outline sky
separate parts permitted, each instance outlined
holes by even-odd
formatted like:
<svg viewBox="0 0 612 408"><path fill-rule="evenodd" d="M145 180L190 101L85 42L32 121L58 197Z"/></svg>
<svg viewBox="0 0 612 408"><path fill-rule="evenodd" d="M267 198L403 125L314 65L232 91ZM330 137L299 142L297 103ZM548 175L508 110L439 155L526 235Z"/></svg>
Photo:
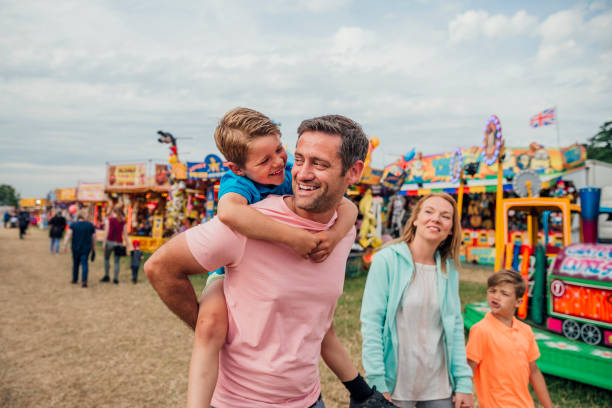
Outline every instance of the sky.
<svg viewBox="0 0 612 408"><path fill-rule="evenodd" d="M167 162L169 146L157 143L157 130L169 131L176 137L181 161L201 161L208 153L218 154L212 134L223 113L237 106L255 108L281 124L285 144L294 148L297 128L302 119L333 113L344 114L360 123L368 136L381 140L371 159L374 167L383 167L413 148L428 155L481 144L483 127L491 114L499 116L507 146L526 146L534 140L548 147L583 142L598 132L603 123L612 119L612 1L453 1L279 0L245 1L215 0L171 2L155 0L77 1L0 0L0 184L11 184L24 197L44 197L51 189L74 187L80 182L103 182L107 163ZM531 115L555 106L559 125L536 128L528 126Z"/></svg>

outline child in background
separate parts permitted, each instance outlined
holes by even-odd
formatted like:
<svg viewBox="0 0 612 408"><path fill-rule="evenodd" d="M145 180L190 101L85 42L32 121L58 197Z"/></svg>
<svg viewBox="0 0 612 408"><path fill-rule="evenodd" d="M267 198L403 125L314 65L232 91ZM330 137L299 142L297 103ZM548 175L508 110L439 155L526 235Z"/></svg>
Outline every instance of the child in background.
<svg viewBox="0 0 612 408"><path fill-rule="evenodd" d="M140 249L139 241L135 239L132 243L133 249L131 252L131 259L132 281L134 284L137 283L138 272L143 259L143 253Z"/></svg>
<svg viewBox="0 0 612 408"><path fill-rule="evenodd" d="M237 108L226 113L215 130L216 145L225 157L231 170L221 180L217 216L222 222L238 232L250 238L279 242L286 245L301 256L316 262L324 262L335 246L354 226L357 215L357 207L345 197L337 209L338 219L332 229L314 234L273 220L248 206L261 200L270 194L279 195L292 194L291 165L287 165L287 154L281 143L278 125L261 113L247 108ZM219 351L225 341L227 333L227 308L224 297L222 279L214 280L215 276L211 276L200 303L194 346L190 368L188 391L188 407L209 407L217 380L219 363ZM362 406L372 399L383 402L372 406L388 406L381 394L372 390L351 363L348 353L334 335L332 341L322 344L321 354L330 368L340 379L351 394L352 407ZM352 373L341 379L341 373Z"/></svg>
<svg viewBox="0 0 612 408"><path fill-rule="evenodd" d="M527 385L531 384L543 407L547 408L552 407L545 380L536 363L540 353L530 326L520 321L514 317L516 310L522 303L526 287L524 280L518 273L508 270L502 270L491 275L487 282L487 300L490 310L483 319L471 328L466 350L468 364L472 367L478 400L481 408L535 407Z"/></svg>

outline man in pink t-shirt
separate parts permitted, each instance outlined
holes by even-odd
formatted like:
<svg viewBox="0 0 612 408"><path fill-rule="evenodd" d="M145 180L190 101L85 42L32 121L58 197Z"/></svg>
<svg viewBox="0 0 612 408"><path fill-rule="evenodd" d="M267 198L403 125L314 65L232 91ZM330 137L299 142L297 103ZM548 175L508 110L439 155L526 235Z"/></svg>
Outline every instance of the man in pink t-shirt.
<svg viewBox="0 0 612 408"><path fill-rule="evenodd" d="M346 260L355 236L354 230L338 244L327 260L317 265L303 259L287 247L277 243L248 239L215 219L172 239L152 256L145 266L145 271L155 289L168 307L191 327L195 327L198 304L188 275L216 269L227 265L224 289L228 310L228 338L221 351L219 376L212 404L217 408L277 407L304 408L316 405L320 394L318 363L322 341L333 331L332 321L337 299L342 293ZM271 196L252 206L281 222L316 232L328 229L334 223L336 208L348 186L359 180L367 150L368 142L359 125L347 118L335 115L304 121L298 130L299 135L292 172L294 196Z"/></svg>

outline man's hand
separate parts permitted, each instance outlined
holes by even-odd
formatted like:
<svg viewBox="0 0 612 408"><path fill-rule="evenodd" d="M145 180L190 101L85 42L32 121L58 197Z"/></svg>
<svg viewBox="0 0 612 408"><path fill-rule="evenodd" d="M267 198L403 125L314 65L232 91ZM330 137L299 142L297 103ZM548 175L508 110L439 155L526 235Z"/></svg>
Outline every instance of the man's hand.
<svg viewBox="0 0 612 408"><path fill-rule="evenodd" d="M293 232L291 233L291 237L287 240L287 244L297 253L304 258L308 258L312 251L316 248L319 243L320 239L317 234L313 234L305 230L297 228L293 228Z"/></svg>
<svg viewBox="0 0 612 408"><path fill-rule="evenodd" d="M309 254L309 258L314 262L323 262L331 253L342 237L341 237L331 229L326 231L322 231L313 235L319 239L318 244L314 250Z"/></svg>
<svg viewBox="0 0 612 408"><path fill-rule="evenodd" d="M472 408L473 406L473 398L471 394L460 393L456 393L453 397L453 401L454 405L455 408Z"/></svg>

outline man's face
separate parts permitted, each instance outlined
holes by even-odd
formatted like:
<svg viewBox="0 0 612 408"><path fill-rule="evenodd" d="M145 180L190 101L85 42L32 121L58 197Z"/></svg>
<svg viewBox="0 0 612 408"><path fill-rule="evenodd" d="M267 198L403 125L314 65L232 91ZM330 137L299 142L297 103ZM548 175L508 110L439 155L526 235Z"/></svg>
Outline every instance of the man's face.
<svg viewBox="0 0 612 408"><path fill-rule="evenodd" d="M295 161L292 171L292 183L296 210L319 214L334 211L349 185L357 181L361 169L351 168L342 176L342 165L339 153L342 140L340 136L308 131L302 134L298 141L295 154Z"/></svg>

